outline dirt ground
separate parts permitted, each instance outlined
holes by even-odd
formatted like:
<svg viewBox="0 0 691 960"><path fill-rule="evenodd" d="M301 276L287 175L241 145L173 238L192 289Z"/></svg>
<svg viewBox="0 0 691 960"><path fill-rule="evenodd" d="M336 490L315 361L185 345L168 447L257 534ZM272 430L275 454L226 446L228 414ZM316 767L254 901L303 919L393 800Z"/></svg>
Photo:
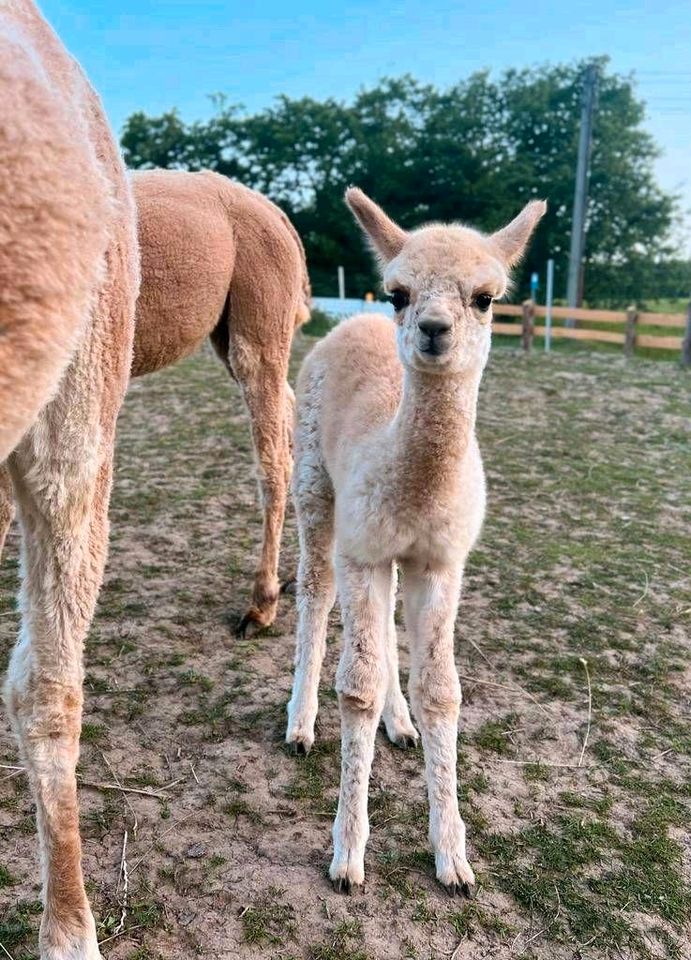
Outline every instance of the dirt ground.
<svg viewBox="0 0 691 960"><path fill-rule="evenodd" d="M236 390L208 352L133 385L120 422L109 566L97 616L88 642L85 722L80 766L84 867L106 959L184 958L350 960L524 958L590 960L605 958L691 957L690 729L691 523L691 379L673 364L586 353L525 357L499 344L488 368L480 400L479 433L489 481L488 521L468 568L457 628L457 659L464 690L459 741L459 794L480 891L474 903L452 900L436 883L426 836L426 804L420 751L401 752L379 735L370 791L371 836L365 889L349 897L332 892L326 873L339 776L339 724L332 686L339 645L338 612L332 617L322 689L318 741L310 757L292 757L282 745L293 654L294 603L285 597L274 629L247 641L232 633L247 601L261 530L246 419ZM0 917L0 943L13 960L35 956L40 904L32 805L4 713L0 713ZM17 530L13 530L0 571L0 668L4 668L16 629ZM286 576L296 569L296 537L289 519L282 565ZM125 899L119 870L126 830L129 889ZM117 782L140 793L90 786ZM402 668L407 664L405 633L401 625Z"/></svg>

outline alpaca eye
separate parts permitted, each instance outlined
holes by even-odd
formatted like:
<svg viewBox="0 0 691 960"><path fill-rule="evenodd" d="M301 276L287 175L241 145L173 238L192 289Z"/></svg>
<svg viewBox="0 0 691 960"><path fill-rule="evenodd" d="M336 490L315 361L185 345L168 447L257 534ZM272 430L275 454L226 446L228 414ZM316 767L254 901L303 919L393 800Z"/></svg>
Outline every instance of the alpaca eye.
<svg viewBox="0 0 691 960"><path fill-rule="evenodd" d="M390 300L396 312L400 312L408 306L410 302L410 297L408 292L401 289L395 289L390 296Z"/></svg>
<svg viewBox="0 0 691 960"><path fill-rule="evenodd" d="M493 301L493 299L490 295L486 294L479 294L475 299L475 304L481 312L486 312L489 308Z"/></svg>

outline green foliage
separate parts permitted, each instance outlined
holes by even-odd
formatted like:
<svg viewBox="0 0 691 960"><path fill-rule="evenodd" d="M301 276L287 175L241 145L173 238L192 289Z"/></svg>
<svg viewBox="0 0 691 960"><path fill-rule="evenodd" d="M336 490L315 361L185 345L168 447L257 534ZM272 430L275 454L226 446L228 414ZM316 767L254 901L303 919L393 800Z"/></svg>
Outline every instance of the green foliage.
<svg viewBox="0 0 691 960"><path fill-rule="evenodd" d="M332 329L336 322L336 319L324 311L317 308L312 308L309 321L301 328L303 333L308 336L317 337L323 337Z"/></svg>
<svg viewBox="0 0 691 960"><path fill-rule="evenodd" d="M547 197L550 208L519 274L517 295L526 294L529 272L543 269L548 255L555 257L557 295L565 289L584 62L508 71L495 80L484 70L443 91L408 76L385 79L372 88L360 90L352 103L280 96L271 107L249 117L219 95L214 98L216 110L210 120L186 124L174 110L155 118L137 112L127 120L121 142L130 167L212 168L260 190L280 204L293 219L305 243L315 294L334 294L336 265L344 264L349 294L359 296L377 287L376 271L342 199L345 186L356 182L406 227L430 220L466 220L491 231L505 223L533 196ZM607 73L607 60L603 58L592 158L585 293L590 304L622 305L645 298L687 296L691 278L691 264L668 259L676 199L659 190L652 171L658 149L642 125L645 110L628 77Z"/></svg>

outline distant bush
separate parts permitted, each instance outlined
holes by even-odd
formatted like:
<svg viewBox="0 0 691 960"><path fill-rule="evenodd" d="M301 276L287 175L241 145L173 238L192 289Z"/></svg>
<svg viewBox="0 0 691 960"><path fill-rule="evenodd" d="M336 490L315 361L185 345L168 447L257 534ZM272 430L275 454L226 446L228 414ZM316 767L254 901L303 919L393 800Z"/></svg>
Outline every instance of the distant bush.
<svg viewBox="0 0 691 960"><path fill-rule="evenodd" d="M305 335L315 337L323 337L337 324L337 318L326 312L318 308L313 308L311 311L310 319L301 329Z"/></svg>

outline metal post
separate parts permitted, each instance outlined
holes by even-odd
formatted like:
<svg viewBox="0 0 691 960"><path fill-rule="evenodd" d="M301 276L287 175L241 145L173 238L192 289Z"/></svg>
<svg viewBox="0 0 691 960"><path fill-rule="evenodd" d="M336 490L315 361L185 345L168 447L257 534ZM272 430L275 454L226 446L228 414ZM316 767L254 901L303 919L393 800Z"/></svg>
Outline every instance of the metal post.
<svg viewBox="0 0 691 960"><path fill-rule="evenodd" d="M344 266L338 266L338 281L339 299L345 299L345 283Z"/></svg>
<svg viewBox="0 0 691 960"><path fill-rule="evenodd" d="M585 245L585 225L587 209L593 122L597 96L598 76L598 64L590 63L585 72L582 102L582 108L572 221L571 243L567 287L567 306L576 307L581 306L583 285L582 281L583 261ZM569 317L565 324L570 327L575 326L575 321Z"/></svg>
<svg viewBox="0 0 691 960"><path fill-rule="evenodd" d="M550 352L551 346L552 315L553 295L554 269L554 261L551 257L547 262L546 293L545 333L544 347L546 352Z"/></svg>

